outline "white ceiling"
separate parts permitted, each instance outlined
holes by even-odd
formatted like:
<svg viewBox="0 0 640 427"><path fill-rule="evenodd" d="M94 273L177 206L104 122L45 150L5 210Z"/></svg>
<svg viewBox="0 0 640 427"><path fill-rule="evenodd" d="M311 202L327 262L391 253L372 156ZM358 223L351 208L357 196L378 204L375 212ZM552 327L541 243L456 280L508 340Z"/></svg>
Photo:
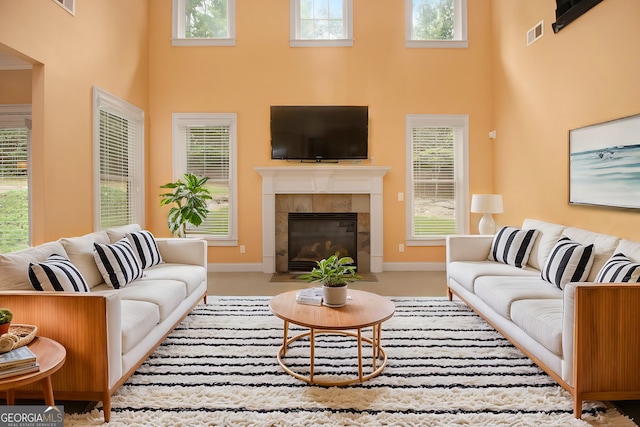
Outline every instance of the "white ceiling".
<svg viewBox="0 0 640 427"><path fill-rule="evenodd" d="M28 62L21 59L9 53L0 50L0 70L16 70L31 69L32 65Z"/></svg>

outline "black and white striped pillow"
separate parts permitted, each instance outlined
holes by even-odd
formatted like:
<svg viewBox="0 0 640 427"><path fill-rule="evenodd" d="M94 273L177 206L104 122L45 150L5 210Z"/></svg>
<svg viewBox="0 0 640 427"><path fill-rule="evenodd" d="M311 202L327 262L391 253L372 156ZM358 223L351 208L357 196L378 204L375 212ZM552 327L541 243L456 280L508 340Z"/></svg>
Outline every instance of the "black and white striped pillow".
<svg viewBox="0 0 640 427"><path fill-rule="evenodd" d="M521 268L525 267L539 231L535 229L527 230L522 230L518 228L505 226L501 228L494 238L491 247L488 259Z"/></svg>
<svg viewBox="0 0 640 427"><path fill-rule="evenodd" d="M64 256L57 254L51 254L46 261L35 263L30 263L28 275L33 288L38 291L51 291L80 292L82 293L89 292L89 288L84 278L78 269Z"/></svg>
<svg viewBox="0 0 640 427"><path fill-rule="evenodd" d="M640 282L640 263L634 263L622 253L617 253L610 258L603 266L595 278L595 282L600 283L615 283L636 282Z"/></svg>
<svg viewBox="0 0 640 427"><path fill-rule="evenodd" d="M562 237L555 245L549 255L541 272L541 278L546 281L556 285L558 288L563 289L567 282L582 282L587 279L595 257L594 244L583 245L573 241L566 237Z"/></svg>
<svg viewBox="0 0 640 427"><path fill-rule="evenodd" d="M143 270L139 261L135 255L132 247L126 237L117 242L112 244L102 244L94 243L94 258L103 278L107 284L116 289L122 288L134 280L143 276Z"/></svg>
<svg viewBox="0 0 640 427"><path fill-rule="evenodd" d="M163 262L157 245L154 237L152 233L146 230L137 232L127 233L126 236L134 249L143 269L145 269L151 266L159 264Z"/></svg>

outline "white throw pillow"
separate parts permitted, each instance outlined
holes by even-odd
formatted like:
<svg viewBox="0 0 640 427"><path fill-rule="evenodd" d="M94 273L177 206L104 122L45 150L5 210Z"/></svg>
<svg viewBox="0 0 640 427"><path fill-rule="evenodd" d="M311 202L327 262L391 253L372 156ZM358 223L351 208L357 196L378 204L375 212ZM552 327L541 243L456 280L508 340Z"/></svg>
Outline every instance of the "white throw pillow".
<svg viewBox="0 0 640 427"><path fill-rule="evenodd" d="M494 238L491 247L488 258L490 260L514 266L520 268L525 267L539 231L534 229L528 230L522 230L518 228L505 226L501 228Z"/></svg>
<svg viewBox="0 0 640 427"><path fill-rule="evenodd" d="M610 258L600 270L596 277L595 282L602 283L615 283L640 282L640 263L634 263L622 253L617 253Z"/></svg>
<svg viewBox="0 0 640 427"><path fill-rule="evenodd" d="M115 289L121 288L127 285L133 281L143 276L143 270L139 261L135 255L132 247L126 237L117 242L112 244L94 244L94 256L97 265L106 283Z"/></svg>
<svg viewBox="0 0 640 427"><path fill-rule="evenodd" d="M563 289L567 282L582 282L586 280L593 264L595 253L593 244L587 245L582 245L573 241L566 237L562 237L553 248L541 272L541 278L550 283L555 284L558 288Z"/></svg>
<svg viewBox="0 0 640 427"><path fill-rule="evenodd" d="M143 269L159 264L163 262L157 245L154 237L152 233L146 230L137 232L127 233L126 236L133 248L135 253L138 258Z"/></svg>
<svg viewBox="0 0 640 427"><path fill-rule="evenodd" d="M34 289L40 291L82 292L81 293L89 292L89 288L84 278L80 272L66 257L56 254L52 254L47 260L42 262L29 264L29 279Z"/></svg>

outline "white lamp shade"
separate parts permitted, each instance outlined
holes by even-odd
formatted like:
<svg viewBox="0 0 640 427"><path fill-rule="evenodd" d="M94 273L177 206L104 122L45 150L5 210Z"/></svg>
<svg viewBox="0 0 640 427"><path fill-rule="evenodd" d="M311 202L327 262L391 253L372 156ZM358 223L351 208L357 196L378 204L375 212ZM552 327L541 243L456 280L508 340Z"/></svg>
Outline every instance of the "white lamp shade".
<svg viewBox="0 0 640 427"><path fill-rule="evenodd" d="M472 197L471 208L471 212L476 213L503 213L503 202L501 194L473 194Z"/></svg>

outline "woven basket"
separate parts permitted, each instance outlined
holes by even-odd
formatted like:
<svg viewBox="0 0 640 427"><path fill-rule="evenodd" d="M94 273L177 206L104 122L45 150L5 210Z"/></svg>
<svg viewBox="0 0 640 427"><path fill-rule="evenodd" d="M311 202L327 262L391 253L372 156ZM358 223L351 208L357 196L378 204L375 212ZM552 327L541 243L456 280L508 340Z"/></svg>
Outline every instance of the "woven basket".
<svg viewBox="0 0 640 427"><path fill-rule="evenodd" d="M16 348L18 348L28 344L34 339L37 333L37 326L22 324L11 324L8 334L2 336L0 346L0 353L6 352Z"/></svg>

